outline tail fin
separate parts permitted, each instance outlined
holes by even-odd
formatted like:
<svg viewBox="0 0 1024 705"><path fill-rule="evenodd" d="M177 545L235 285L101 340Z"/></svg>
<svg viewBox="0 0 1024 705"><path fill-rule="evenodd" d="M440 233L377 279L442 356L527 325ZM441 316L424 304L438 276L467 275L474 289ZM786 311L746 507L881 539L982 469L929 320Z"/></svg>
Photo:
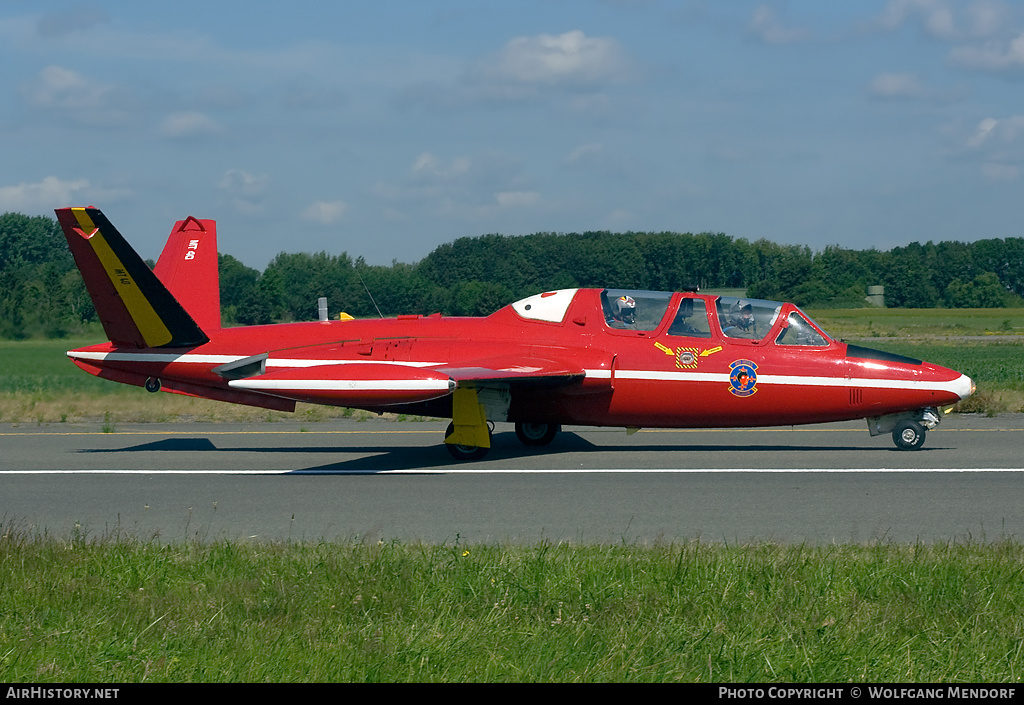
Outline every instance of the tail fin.
<svg viewBox="0 0 1024 705"><path fill-rule="evenodd" d="M59 208L56 213L107 336L115 344L142 347L192 347L208 342L209 338L153 272L97 208Z"/></svg>
<svg viewBox="0 0 1024 705"><path fill-rule="evenodd" d="M216 224L215 220L200 220L190 217L176 223L153 271L161 281L201 328L207 332L221 329L221 319Z"/></svg>

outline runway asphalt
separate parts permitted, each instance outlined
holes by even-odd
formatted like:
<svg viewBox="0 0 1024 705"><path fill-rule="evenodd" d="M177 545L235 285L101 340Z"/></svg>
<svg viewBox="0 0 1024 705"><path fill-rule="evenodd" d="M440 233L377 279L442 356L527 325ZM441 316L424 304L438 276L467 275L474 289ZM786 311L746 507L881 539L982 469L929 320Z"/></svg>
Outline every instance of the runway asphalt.
<svg viewBox="0 0 1024 705"><path fill-rule="evenodd" d="M5 526L62 536L77 531L96 537L116 533L147 540L393 540L435 542L534 542L542 540L584 542L729 541L829 542L992 540L1024 537L1024 414L999 417L951 416L929 435L923 451L897 452L888 436L869 437L864 421L793 428L625 432L621 429L569 428L550 446L538 450L520 445L509 424L499 424L489 457L475 463L455 464L440 442L446 422L350 421L311 423L117 425L115 433L103 433L99 426L0 426L0 522Z"/></svg>

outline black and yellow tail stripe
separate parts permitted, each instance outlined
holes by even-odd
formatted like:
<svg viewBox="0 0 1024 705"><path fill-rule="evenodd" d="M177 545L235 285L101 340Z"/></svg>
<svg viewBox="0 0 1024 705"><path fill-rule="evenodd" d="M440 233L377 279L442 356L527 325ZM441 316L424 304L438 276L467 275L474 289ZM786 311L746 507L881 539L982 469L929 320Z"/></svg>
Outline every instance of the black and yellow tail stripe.
<svg viewBox="0 0 1024 705"><path fill-rule="evenodd" d="M84 208L71 208L83 232L92 234L88 241L112 284L139 330L148 347L156 347L166 345L172 341L173 336L131 275L128 268L113 250L101 231L93 222Z"/></svg>
<svg viewBox="0 0 1024 705"><path fill-rule="evenodd" d="M174 347L193 346L205 343L210 340L136 252L97 208L70 208L78 228L85 236L88 246L134 325L146 347Z"/></svg>

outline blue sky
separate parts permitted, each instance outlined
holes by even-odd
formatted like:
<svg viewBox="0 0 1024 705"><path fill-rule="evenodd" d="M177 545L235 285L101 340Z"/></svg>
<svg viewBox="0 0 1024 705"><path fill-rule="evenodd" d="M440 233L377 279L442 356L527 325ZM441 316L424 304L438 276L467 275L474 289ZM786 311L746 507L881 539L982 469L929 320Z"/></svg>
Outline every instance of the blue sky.
<svg viewBox="0 0 1024 705"><path fill-rule="evenodd" d="M65 205L98 205L146 257L157 257L173 221L189 215L217 220L221 250L261 270L278 251L348 253L374 264L416 261L445 241L488 233L581 232L585 230L711 232L813 247L887 248L905 243L1024 236L1024 5L996 0L862 0L858 2L706 0L469 0L342 2L58 2L5 0L0 9L0 210L43 215Z"/></svg>

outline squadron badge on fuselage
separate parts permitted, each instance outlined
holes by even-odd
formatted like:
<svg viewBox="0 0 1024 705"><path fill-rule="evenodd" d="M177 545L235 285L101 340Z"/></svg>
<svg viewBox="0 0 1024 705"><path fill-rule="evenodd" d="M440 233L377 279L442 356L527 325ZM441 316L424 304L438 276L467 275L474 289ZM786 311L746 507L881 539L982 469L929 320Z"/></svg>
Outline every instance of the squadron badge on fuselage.
<svg viewBox="0 0 1024 705"><path fill-rule="evenodd" d="M733 395L741 397L747 397L756 393L757 365L749 360L737 360L730 364L730 391Z"/></svg>

